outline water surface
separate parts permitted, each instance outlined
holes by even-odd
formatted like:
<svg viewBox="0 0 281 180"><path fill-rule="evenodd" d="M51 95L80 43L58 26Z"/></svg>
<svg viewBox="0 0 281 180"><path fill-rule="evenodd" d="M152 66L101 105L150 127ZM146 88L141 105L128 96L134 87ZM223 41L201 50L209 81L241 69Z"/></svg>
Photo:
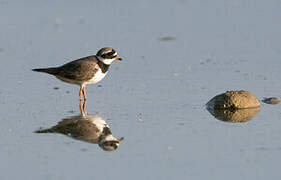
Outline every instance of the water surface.
<svg viewBox="0 0 281 180"><path fill-rule="evenodd" d="M275 179L281 176L279 168L281 160L280 104L274 105L263 104L255 117L245 123L230 123L217 120L205 108L204 104L216 95L228 90L249 90L260 99L267 97L280 97L281 37L280 11L281 3L273 0L265 1L224 1L220 0L204 1L193 0L163 1L72 1L11 1L1 0L0 5L0 57L1 61L0 72L0 94L1 114L0 139L1 179L19 179L23 177L30 179L134 179L237 179ZM49 128L68 117L79 115L78 87L63 83L53 77L43 74L32 72L32 68L56 66L81 57L93 54L102 46L113 46L124 60L113 64L106 78L98 84L87 87L87 113L101 116L110 127L113 134L124 138L117 150L112 152L103 151L98 145L73 139L61 134L37 134L33 132L41 128Z"/></svg>

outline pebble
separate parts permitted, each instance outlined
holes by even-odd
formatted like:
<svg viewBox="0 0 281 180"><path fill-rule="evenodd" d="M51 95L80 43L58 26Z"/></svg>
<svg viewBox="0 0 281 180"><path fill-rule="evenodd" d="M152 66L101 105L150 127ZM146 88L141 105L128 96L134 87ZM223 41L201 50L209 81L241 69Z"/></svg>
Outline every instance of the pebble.
<svg viewBox="0 0 281 180"><path fill-rule="evenodd" d="M243 90L238 90L240 91L227 91L224 93L218 95L213 98L206 104L207 106L207 108L216 109L238 109L251 108L255 108L260 106L260 102L259 101L251 92Z"/></svg>
<svg viewBox="0 0 281 180"><path fill-rule="evenodd" d="M269 98L265 98L261 101L268 104L274 104L272 105L280 103L280 98L275 97L271 97Z"/></svg>
<svg viewBox="0 0 281 180"><path fill-rule="evenodd" d="M158 39L161 41L171 41L176 40L176 38L172 36L165 36Z"/></svg>

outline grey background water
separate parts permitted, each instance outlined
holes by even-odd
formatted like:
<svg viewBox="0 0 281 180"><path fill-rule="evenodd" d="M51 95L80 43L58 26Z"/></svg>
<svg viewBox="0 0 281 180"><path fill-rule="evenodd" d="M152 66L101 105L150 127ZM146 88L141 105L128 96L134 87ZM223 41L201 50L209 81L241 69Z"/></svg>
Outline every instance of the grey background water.
<svg viewBox="0 0 281 180"><path fill-rule="evenodd" d="M1 61L0 72L0 113L0 160L0 179L175 179L277 179L281 174L279 169L281 158L280 105L261 105L261 111L252 120L245 123L228 123L217 120L205 109L204 104L214 96L227 90L244 89L251 91L260 99L271 96L280 96L281 38L280 33L281 1L246 0L226 1L222 0L132 1L127 0L121 1L106 0L102 1L69 1L61 0L54 2L39 0L35 1L14 1L0 0L0 57ZM32 133L41 127L46 128L53 126L68 116L79 115L78 100L78 87L66 84L50 76L30 71L31 68L56 66L86 55L95 54L97 50L104 46L113 46L125 60L113 64L107 77L97 85L87 86L88 99L87 106L87 114L95 114L104 118L111 128L114 135L125 138L115 152L105 152L96 145L75 140L63 135L55 134L38 134Z"/></svg>

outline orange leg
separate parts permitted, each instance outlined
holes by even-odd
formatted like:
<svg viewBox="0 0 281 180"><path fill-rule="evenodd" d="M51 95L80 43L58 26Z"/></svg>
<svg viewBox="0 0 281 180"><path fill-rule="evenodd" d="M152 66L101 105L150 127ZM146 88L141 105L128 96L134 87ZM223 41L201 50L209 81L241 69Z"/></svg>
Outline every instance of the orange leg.
<svg viewBox="0 0 281 180"><path fill-rule="evenodd" d="M84 88L80 87L79 95L80 99L81 102L82 100L82 89Z"/></svg>
<svg viewBox="0 0 281 180"><path fill-rule="evenodd" d="M80 87L79 95L80 99L80 104L79 105L81 114L85 113L86 107L86 100L87 102L85 87L83 86L84 87ZM82 94L84 98L83 106L82 103Z"/></svg>
<svg viewBox="0 0 281 180"><path fill-rule="evenodd" d="M85 88L84 86L82 89L82 92L84 97L84 101L87 101Z"/></svg>
<svg viewBox="0 0 281 180"><path fill-rule="evenodd" d="M82 101L80 99L79 109L80 107L80 113L83 114Z"/></svg>
<svg viewBox="0 0 281 180"><path fill-rule="evenodd" d="M86 102L84 101L82 106L82 102L81 100L79 105L80 111L80 113L83 114L85 113L86 107Z"/></svg>
<svg viewBox="0 0 281 180"><path fill-rule="evenodd" d="M86 101L84 101L83 106L83 111L85 114L86 108Z"/></svg>

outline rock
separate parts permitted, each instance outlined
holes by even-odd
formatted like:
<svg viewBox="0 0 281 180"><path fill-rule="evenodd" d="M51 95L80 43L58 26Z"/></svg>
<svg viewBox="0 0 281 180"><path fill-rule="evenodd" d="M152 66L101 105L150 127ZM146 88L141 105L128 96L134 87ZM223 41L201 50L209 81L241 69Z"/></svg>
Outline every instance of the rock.
<svg viewBox="0 0 281 180"><path fill-rule="evenodd" d="M222 94L220 94L211 99L207 104L206 103L208 109L238 109L251 108L255 108L260 106L260 102L259 101L253 94L248 91L242 90L238 91L228 91Z"/></svg>
<svg viewBox="0 0 281 180"><path fill-rule="evenodd" d="M250 108L246 109L231 109L233 110L227 109L208 109L208 110L216 119L227 122L234 123L241 123L246 122L252 119L253 119L253 117L257 115L257 113L261 110L258 108Z"/></svg>
<svg viewBox="0 0 281 180"><path fill-rule="evenodd" d="M265 98L261 101L268 104L276 104L280 103L280 98L275 97L271 97L269 98Z"/></svg>

